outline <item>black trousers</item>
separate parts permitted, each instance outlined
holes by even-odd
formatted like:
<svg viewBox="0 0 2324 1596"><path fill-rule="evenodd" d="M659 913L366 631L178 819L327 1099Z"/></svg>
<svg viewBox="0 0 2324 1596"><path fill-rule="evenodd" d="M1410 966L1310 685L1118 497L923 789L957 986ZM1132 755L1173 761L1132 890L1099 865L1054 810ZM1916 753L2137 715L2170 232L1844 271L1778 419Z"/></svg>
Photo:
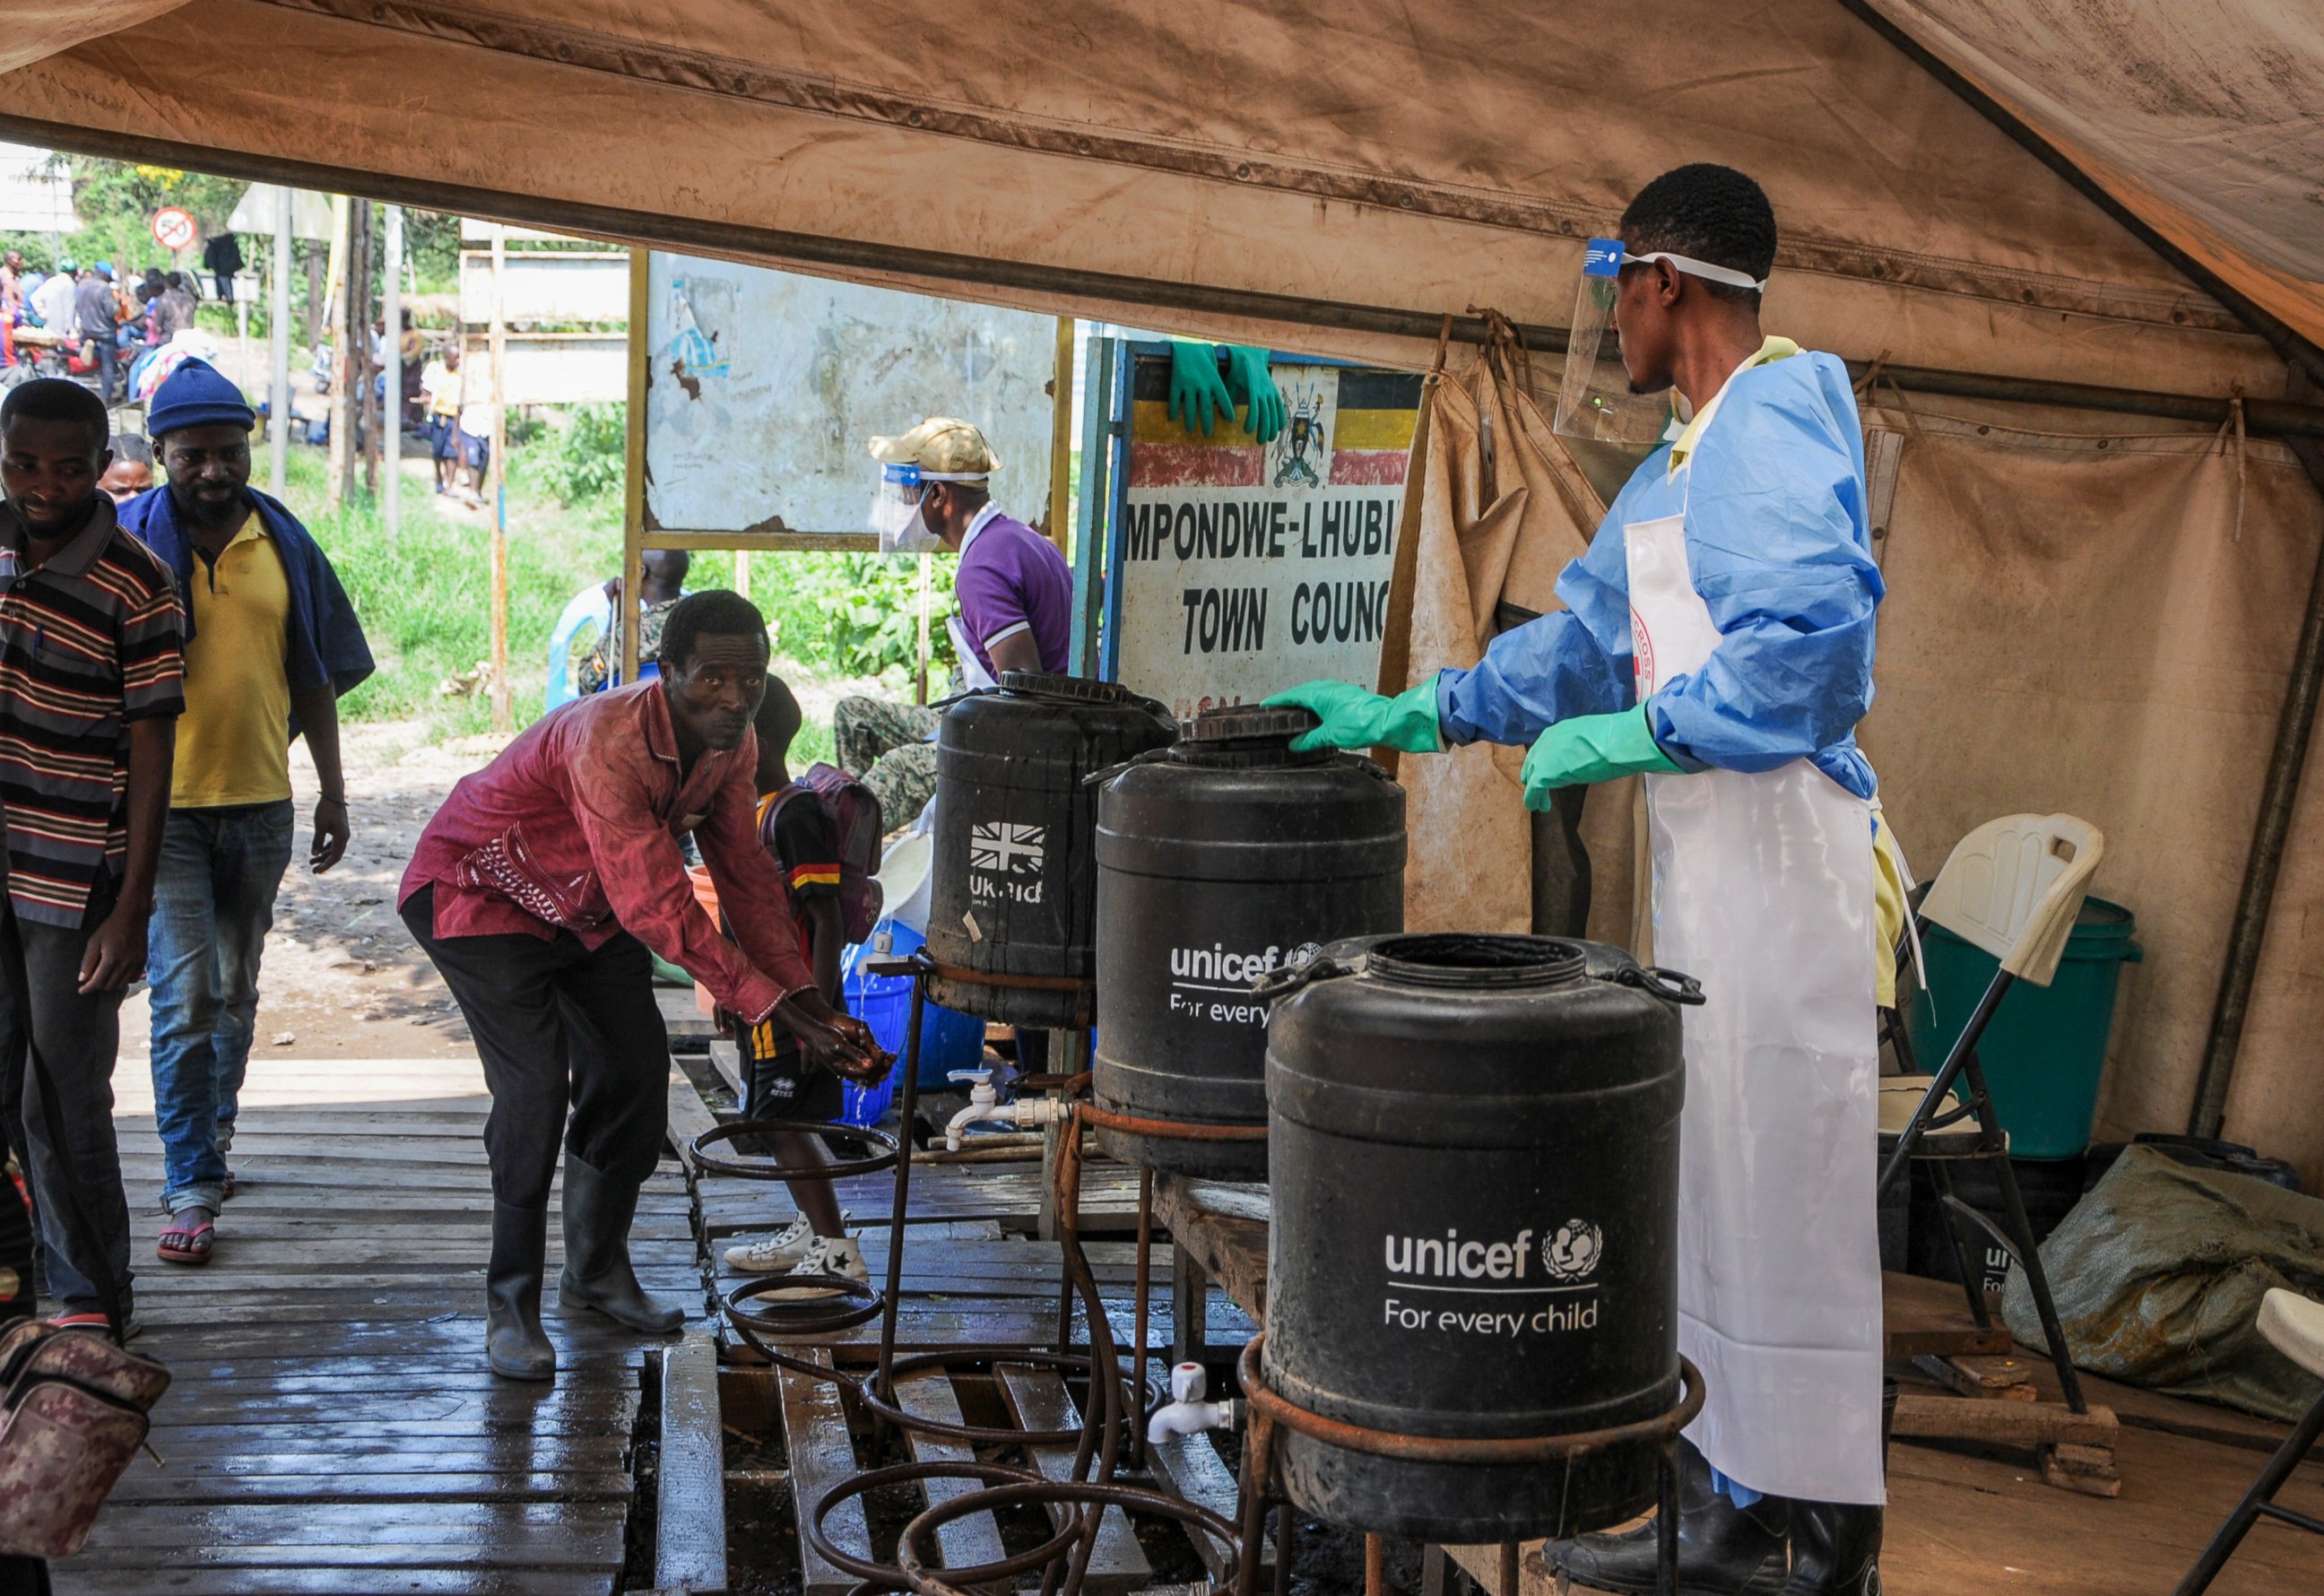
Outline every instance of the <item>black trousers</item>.
<svg viewBox="0 0 2324 1596"><path fill-rule="evenodd" d="M653 1171L666 1133L669 1056L667 1030L652 992L650 957L641 942L621 932L593 951L567 931L547 941L519 934L440 937L434 935L432 887L407 900L401 917L456 999L479 1051L493 1103L484 1134L496 1201L529 1209L546 1206L563 1148L606 1176L641 1182Z"/></svg>
<svg viewBox="0 0 2324 1596"><path fill-rule="evenodd" d="M112 1113L121 992L78 993L78 970L89 937L112 909L114 888L100 881L80 929L19 920L12 908L0 906L0 958L23 961L30 1013L20 1011L12 983L0 982L0 1111L33 1194L51 1292L68 1312L97 1311L102 1305L97 1280L108 1273L126 1297L131 1292L130 1222ZM28 1040L38 1044L55 1090L65 1144L56 1146L42 1101L42 1088L29 1068ZM102 1253L93 1257L85 1250L67 1213L77 1204Z"/></svg>

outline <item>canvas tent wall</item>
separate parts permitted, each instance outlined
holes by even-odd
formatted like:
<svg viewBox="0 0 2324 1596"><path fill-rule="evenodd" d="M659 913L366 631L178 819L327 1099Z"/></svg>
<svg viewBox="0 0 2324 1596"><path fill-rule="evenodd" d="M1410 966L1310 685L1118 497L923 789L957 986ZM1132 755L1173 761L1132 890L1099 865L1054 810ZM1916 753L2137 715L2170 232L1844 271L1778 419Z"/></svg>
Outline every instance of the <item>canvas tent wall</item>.
<svg viewBox="0 0 2324 1596"><path fill-rule="evenodd" d="M0 47L0 132L45 144L161 161L922 290L1423 368L1443 316L1489 305L1522 325L1554 328L1568 314L1581 244L1654 172L1686 159L1725 159L1761 177L1785 223L1769 323L1905 380L1895 486L1896 600L1868 743L1889 773L1892 814L1928 864L1975 819L2061 798L2107 829L2143 922L2184 927L2134 982L2108 1128L2180 1127L2218 973L2220 928L2253 829L2257 775L2319 536L2317 495L2274 442L2246 445L2240 537L2217 491L2225 455L2202 452L2236 393L2255 430L2319 425L2301 364L2324 329L2311 174L2324 167L2313 90L2324 46L2301 9L2219 0L2190 23L2159 0L1673 0L1656 6L1194 4L1172 7L990 0L973 16L932 0L678 0L650 9L604 0L190 0L177 6L49 0ZM2227 1123L2324 1176L2324 1115L2301 1042L2324 997L2301 928L2324 899L2324 868L2294 845ZM2100 687L2061 668L2008 691L1976 678L1943 618L1965 613L2034 660L2100 642L2125 666L2062 743L2054 724ZM2009 382L2169 395L2178 422L1996 408ZM2034 507L2147 448L2186 480L2116 497L2120 518L2041 517ZM2128 561L2214 560L2222 599L2190 610L2175 589L2128 594L2078 565L2113 547ZM2184 768L2160 747L2174 694L2229 707ZM2088 448L2002 448L1977 427L2089 438ZM1959 414L1984 452L1944 432L1937 413Z"/></svg>

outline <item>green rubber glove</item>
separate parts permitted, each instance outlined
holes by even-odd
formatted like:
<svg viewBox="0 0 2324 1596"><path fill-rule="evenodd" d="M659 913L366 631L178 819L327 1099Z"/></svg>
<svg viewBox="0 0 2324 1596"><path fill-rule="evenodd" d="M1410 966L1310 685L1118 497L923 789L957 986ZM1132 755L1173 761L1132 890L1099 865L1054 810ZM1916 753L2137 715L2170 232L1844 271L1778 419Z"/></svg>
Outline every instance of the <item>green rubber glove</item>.
<svg viewBox="0 0 2324 1596"><path fill-rule="evenodd" d="M1249 407L1245 425L1250 435L1262 444L1271 440L1282 431L1287 417L1280 391L1272 379L1270 360L1267 351L1250 346L1227 346L1227 386L1231 393L1239 392Z"/></svg>
<svg viewBox="0 0 2324 1596"><path fill-rule="evenodd" d="M1554 724L1535 741L1522 765L1523 798L1527 807L1537 811L1549 809L1554 790L1564 786L1608 781L1632 773L1668 773L1683 769L1658 747L1648 726L1644 706L1624 712L1576 717Z"/></svg>
<svg viewBox="0 0 2324 1596"><path fill-rule="evenodd" d="M1438 752L1442 745L1437 713L1437 678L1433 675L1395 698L1378 695L1344 681L1326 678L1307 682L1263 699L1264 706L1303 706L1317 714L1323 724L1294 739L1290 746L1295 752L1323 748L1357 748L1388 746L1412 752Z"/></svg>
<svg viewBox="0 0 2324 1596"><path fill-rule="evenodd" d="M1191 433L1198 426L1206 437L1213 433L1215 420L1222 416L1231 423L1235 415L1234 401L1218 366L1215 344L1171 341L1172 367L1167 414Z"/></svg>

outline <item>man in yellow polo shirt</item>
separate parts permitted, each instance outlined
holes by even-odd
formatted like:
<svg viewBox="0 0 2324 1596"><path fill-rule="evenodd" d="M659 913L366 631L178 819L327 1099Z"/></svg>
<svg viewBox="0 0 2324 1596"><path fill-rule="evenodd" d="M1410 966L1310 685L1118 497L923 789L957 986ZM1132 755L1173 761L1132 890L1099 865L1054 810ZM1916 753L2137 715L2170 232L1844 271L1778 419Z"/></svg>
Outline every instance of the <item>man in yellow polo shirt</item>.
<svg viewBox="0 0 2324 1596"><path fill-rule="evenodd" d="M164 1151L163 1207L171 1214L156 1249L162 1261L201 1265L211 1258L217 1216L232 1185L226 1160L254 1025L261 954L295 832L288 755L293 736L306 734L320 785L309 863L320 873L345 853L349 829L339 756L336 697L369 675L373 663L351 605L318 546L284 506L248 485L253 411L231 383L205 362L186 360L153 394L148 420L167 483L123 507L120 519L173 568L186 605L187 711L179 723L171 798L149 937L156 1126Z"/></svg>

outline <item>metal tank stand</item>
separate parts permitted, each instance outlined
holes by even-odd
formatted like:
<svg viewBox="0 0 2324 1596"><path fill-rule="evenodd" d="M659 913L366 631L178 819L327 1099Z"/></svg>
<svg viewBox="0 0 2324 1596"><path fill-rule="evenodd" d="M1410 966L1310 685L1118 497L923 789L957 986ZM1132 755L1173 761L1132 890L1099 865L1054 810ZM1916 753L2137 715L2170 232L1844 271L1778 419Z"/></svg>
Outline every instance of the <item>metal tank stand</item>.
<svg viewBox="0 0 2324 1596"><path fill-rule="evenodd" d="M1268 1501L1276 1496L1274 1443L1277 1427L1346 1450L1406 1462L1504 1466L1569 1459L1618 1444L1651 1443L1657 1448L1657 1590L1661 1596L1678 1596L1678 1437L1703 1406L1705 1392L1701 1373L1688 1359L1680 1358L1683 1389L1679 1402L1660 1415L1627 1425L1562 1435L1484 1438L1430 1437L1378 1430L1326 1417L1295 1404L1266 1386L1262 1373L1264 1330L1245 1346L1238 1366L1241 1395L1250 1409L1243 1452L1240 1537L1244 1547L1256 1547ZM1255 1557L1241 1561L1234 1596L1255 1596ZM1517 1542L1503 1545L1504 1576L1514 1573ZM1287 1560L1278 1546L1278 1564Z"/></svg>
<svg viewBox="0 0 2324 1596"><path fill-rule="evenodd" d="M896 1356L911 1164L908 1141L917 1110L918 1067L929 980L942 978L976 984L1056 990L1087 985L1048 977L1010 978L947 965L924 954L869 966L873 973L909 976L913 982L899 1107L904 1134L852 1132L884 1150L861 1160L806 1172L710 1156L706 1167L761 1180L841 1176L896 1168L884 1290L829 1276L805 1282L846 1295L846 1301L794 1305L757 1302L769 1290L795 1288L804 1282L791 1276L738 1287L724 1298L727 1317L746 1342L779 1366L848 1387L865 1410L889 1427L945 1438L971 1448L1075 1446L1070 1479L1047 1481L1031 1468L986 1461L900 1464L861 1473L819 1499L800 1526L805 1538L829 1564L860 1578L864 1591L918 1591L931 1596L1010 1582L1017 1575L1040 1570L1042 1596L1078 1596L1103 1511L1111 1506L1176 1519L1235 1548L1232 1524L1169 1495L1112 1481L1127 1407L1140 1434L1147 1404L1142 1371L1132 1379L1139 1399L1125 1403L1119 1353L1079 1237L1080 1123L1068 1115L1054 1164L1052 1196L1059 1203L1064 1283L1059 1345L1054 1352L1019 1346L963 1345L900 1359ZM932 1419L908 1412L897 1398L897 1383L924 1370L1002 1362L1039 1367L1087 1380L1088 1410L1079 1428L1029 1432ZM1028 1552L980 1567L931 1571L925 1548L941 1526L976 1512L1028 1504L1079 1504L1053 1537ZM844 1502L873 1490L938 1479L964 1480L982 1486L915 1518L899 1538L895 1564L871 1563L835 1543L825 1526ZM878 1316L881 1323L878 1367L861 1379L782 1352L765 1339L853 1327ZM696 1138L696 1149L761 1128L830 1130L770 1121L733 1126ZM1091 1330L1088 1353L1071 1350L1071 1305L1079 1295ZM1089 1084L1087 1071L1044 1083L1073 1094Z"/></svg>
<svg viewBox="0 0 2324 1596"><path fill-rule="evenodd" d="M1077 1119L1095 1129L1157 1139L1188 1142L1265 1142L1268 1135L1266 1124L1226 1124L1174 1121L1127 1115L1084 1102L1076 1111ZM1134 1304L1134 1347L1131 1368L1141 1388L1148 1380L1154 1169L1141 1166L1139 1200ZM1131 1467L1143 1468L1146 1452L1145 1416L1142 1412L1130 1441Z"/></svg>

